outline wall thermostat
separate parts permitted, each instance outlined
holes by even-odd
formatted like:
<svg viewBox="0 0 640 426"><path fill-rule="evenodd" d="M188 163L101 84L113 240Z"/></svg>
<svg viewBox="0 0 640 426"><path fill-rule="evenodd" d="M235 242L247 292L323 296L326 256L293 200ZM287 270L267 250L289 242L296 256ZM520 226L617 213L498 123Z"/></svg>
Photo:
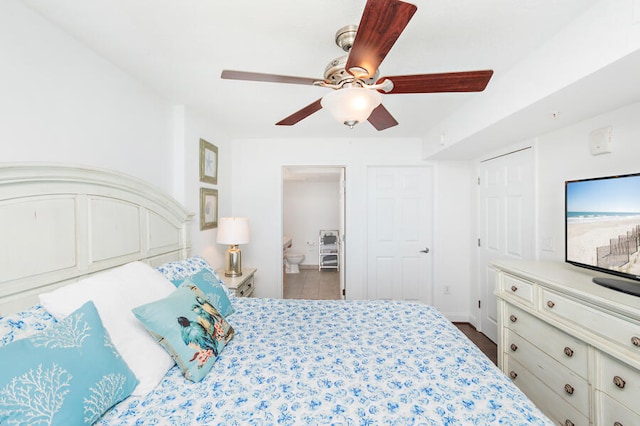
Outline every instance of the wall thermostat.
<svg viewBox="0 0 640 426"><path fill-rule="evenodd" d="M608 126L598 129L594 130L590 133L589 140L590 151L592 155L598 155L612 152L612 126Z"/></svg>

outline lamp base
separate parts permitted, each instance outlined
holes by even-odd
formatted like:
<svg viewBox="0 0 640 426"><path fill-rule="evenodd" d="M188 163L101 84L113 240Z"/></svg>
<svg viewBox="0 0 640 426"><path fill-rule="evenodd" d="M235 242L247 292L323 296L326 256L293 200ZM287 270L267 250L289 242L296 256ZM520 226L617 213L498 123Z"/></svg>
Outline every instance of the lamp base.
<svg viewBox="0 0 640 426"><path fill-rule="evenodd" d="M228 249L225 254L225 277L235 277L242 276L241 252L237 245L230 245Z"/></svg>

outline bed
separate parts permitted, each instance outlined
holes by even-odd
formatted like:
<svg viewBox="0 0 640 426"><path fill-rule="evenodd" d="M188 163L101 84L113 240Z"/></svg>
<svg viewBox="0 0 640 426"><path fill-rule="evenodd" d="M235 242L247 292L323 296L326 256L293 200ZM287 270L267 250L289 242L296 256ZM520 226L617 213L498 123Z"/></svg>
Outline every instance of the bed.
<svg viewBox="0 0 640 426"><path fill-rule="evenodd" d="M155 385L136 393L142 380L127 369L128 359L113 348L110 354L129 375L129 389L111 406L98 408L94 397L88 416L85 397L84 419L99 425L194 424L238 425L301 424L383 425L552 424L490 360L434 308L419 303L395 301L325 301L236 298L224 288L215 301L220 327L216 328L221 346L202 360L193 356L199 368L184 369L184 358L171 351L171 345L159 340L161 332L145 323L145 307L173 309L178 303L171 297L200 297L200 278L216 282L215 271L200 257L190 255L188 230L191 215L174 200L135 178L104 170L52 165L0 165L0 228L9 238L2 240L0 278L0 352L26 342L42 342L41 336L68 323L78 310L96 321L94 328L104 327L118 349L104 305L111 296L115 300L135 299L138 284L146 282L145 297L162 287L163 297L134 309L136 318L146 326L145 334L161 352L173 354ZM0 424L9 403L21 403L14 388L2 384L0 372ZM89 288L102 288L100 296L93 296L95 306L82 298L62 316L55 303L65 305ZM87 374L113 361L90 364ZM127 339L138 344L143 338Z"/></svg>

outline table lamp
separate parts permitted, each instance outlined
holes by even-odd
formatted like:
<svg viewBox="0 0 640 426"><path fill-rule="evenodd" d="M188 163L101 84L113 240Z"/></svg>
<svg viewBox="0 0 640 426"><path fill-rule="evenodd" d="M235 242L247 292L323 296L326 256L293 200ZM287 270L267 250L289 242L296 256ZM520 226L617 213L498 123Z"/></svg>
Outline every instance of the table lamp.
<svg viewBox="0 0 640 426"><path fill-rule="evenodd" d="M237 277L242 275L241 252L237 245L248 243L250 234L249 229L249 223L248 218L236 217L224 217L219 219L217 237L216 242L220 244L228 244L229 246L225 254L225 276L230 277Z"/></svg>

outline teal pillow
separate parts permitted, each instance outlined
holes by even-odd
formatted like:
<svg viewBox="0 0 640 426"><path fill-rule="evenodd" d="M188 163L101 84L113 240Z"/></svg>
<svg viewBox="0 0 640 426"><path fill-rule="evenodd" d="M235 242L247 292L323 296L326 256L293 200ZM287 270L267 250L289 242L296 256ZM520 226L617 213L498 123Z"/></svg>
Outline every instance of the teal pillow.
<svg viewBox="0 0 640 426"><path fill-rule="evenodd" d="M103 325L93 302L87 302L68 316L44 331L24 339L18 340L0 349L0 424L40 424L67 425L92 424L112 406L130 395L138 381L113 345Z"/></svg>
<svg viewBox="0 0 640 426"><path fill-rule="evenodd" d="M205 293L215 307L225 318L235 312L226 291L215 274L205 268L203 268L195 274L183 279L172 280L173 284L177 287L185 282L190 281L197 286L198 286L201 291Z"/></svg>
<svg viewBox="0 0 640 426"><path fill-rule="evenodd" d="M214 363L226 344L234 336L234 331L204 293L196 286L187 280L166 298L137 307L132 310L134 314L151 334L174 359L182 371L185 378L195 382L201 381L211 369Z"/></svg>

